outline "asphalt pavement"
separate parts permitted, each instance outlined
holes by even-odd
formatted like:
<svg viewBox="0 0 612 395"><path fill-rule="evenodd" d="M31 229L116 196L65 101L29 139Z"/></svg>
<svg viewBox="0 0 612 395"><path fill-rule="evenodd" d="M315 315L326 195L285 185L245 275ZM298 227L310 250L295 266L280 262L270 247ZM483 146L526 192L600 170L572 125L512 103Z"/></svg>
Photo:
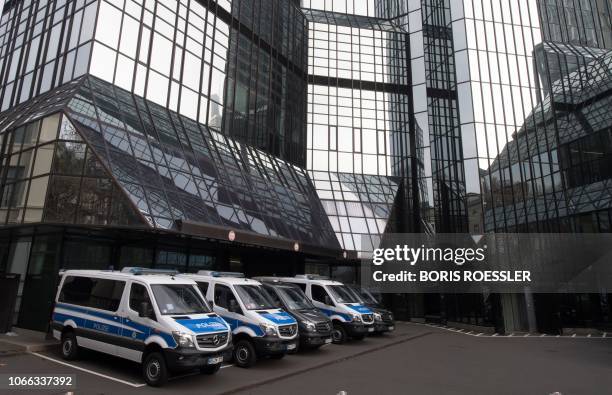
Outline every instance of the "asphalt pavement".
<svg viewBox="0 0 612 395"><path fill-rule="evenodd" d="M75 394L231 394L325 394L336 395L343 391L348 395L373 394L545 394L609 394L612 387L612 339L604 338L476 337L422 325L400 324L396 333L341 345L331 345L314 352L303 352L278 360L263 360L251 369L241 369L227 364L215 377L193 374L173 378L164 388L148 388L141 379L139 365L95 352L87 352L80 360L66 364L56 350L40 353L0 357L0 374L73 374L76 379ZM5 391L0 394L65 394L66 390L21 390Z"/></svg>

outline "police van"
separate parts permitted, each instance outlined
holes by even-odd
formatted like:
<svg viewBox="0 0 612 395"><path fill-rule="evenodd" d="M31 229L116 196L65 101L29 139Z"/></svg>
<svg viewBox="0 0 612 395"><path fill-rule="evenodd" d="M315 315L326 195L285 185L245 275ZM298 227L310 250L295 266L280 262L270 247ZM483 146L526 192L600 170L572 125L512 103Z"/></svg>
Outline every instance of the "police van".
<svg viewBox="0 0 612 395"><path fill-rule="evenodd" d="M328 317L313 305L311 301L297 285L282 281L275 277L256 277L255 280L260 281L270 296L275 305L285 310L295 318L298 323L299 343L301 348L314 349L332 342L332 322Z"/></svg>
<svg viewBox="0 0 612 395"><path fill-rule="evenodd" d="M242 273L207 271L200 271L196 274L185 274L184 277L194 280L198 285L202 293L213 307L215 312L225 319L233 331L234 345L233 352L234 362L237 366L246 368L251 366L256 362L258 357L265 356L276 359L281 359L289 352L296 350L298 339L298 328L296 320L286 312L276 307L258 281L245 278Z"/></svg>
<svg viewBox="0 0 612 395"><path fill-rule="evenodd" d="M321 310L332 320L333 326L332 336L333 342L337 344L344 343L349 337L355 340L361 340L367 335L374 332L374 313L362 304L360 299L345 285L341 282L333 281L326 277L316 275L306 274L293 277L287 277L279 278L283 281L298 285L311 300L314 306Z"/></svg>
<svg viewBox="0 0 612 395"><path fill-rule="evenodd" d="M201 294L194 281L178 276L176 272L136 268L125 268L121 271L70 270L62 272L52 316L53 337L61 341L61 354L67 360L77 359L80 348L91 349L141 363L144 378L147 384L160 387L166 382L169 373L198 368L205 374L214 374L219 370L225 352L231 350L232 339L229 325L218 315L214 313Z"/></svg>
<svg viewBox="0 0 612 395"><path fill-rule="evenodd" d="M375 320L375 333L380 334L395 331L395 323L392 312L386 309L379 298L375 297L371 291L355 284L351 284L346 286L360 299L362 304L370 309L374 312Z"/></svg>

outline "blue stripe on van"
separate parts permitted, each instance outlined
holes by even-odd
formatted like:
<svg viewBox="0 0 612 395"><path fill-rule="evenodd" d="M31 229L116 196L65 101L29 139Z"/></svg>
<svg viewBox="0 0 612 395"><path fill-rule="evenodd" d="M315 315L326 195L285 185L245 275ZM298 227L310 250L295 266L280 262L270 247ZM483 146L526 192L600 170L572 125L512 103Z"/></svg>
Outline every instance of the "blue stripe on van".
<svg viewBox="0 0 612 395"><path fill-rule="evenodd" d="M177 319L176 322L181 325L189 329L195 333L198 334L208 333L222 331L226 331L227 329L225 323L221 317L206 317L208 318L196 319Z"/></svg>
<svg viewBox="0 0 612 395"><path fill-rule="evenodd" d="M234 318L221 316L230 326L231 329L233 333L235 332L238 327L244 326L249 328L252 329L256 336L260 337L264 336L264 332L258 325L239 320L238 320Z"/></svg>
<svg viewBox="0 0 612 395"><path fill-rule="evenodd" d="M292 316L287 313L283 311L278 311L280 312L272 313L260 313L262 316L274 323L278 325L285 325L294 324L297 322L296 321Z"/></svg>
<svg viewBox="0 0 612 395"><path fill-rule="evenodd" d="M329 317L330 317L333 315L337 315L341 317L347 321L348 322L352 321L352 317L347 314L339 312L329 309L321 308L317 308L320 310Z"/></svg>
<svg viewBox="0 0 612 395"><path fill-rule="evenodd" d="M347 304L347 308L348 307L357 312L361 314L372 314L373 312L368 308L362 305L353 305Z"/></svg>
<svg viewBox="0 0 612 395"><path fill-rule="evenodd" d="M63 323L67 320L71 319L75 322L77 326L82 327L85 325L85 319L84 319L80 317L76 317L71 315L67 315L62 313L53 313L52 320L58 322Z"/></svg>
<svg viewBox="0 0 612 395"><path fill-rule="evenodd" d="M121 328L110 324L97 323L91 319L86 320L82 318L61 313L53 313L53 320L63 323L68 319L72 319L79 327L88 329L97 330L107 333L133 338L133 333L126 330L121 331ZM144 333L136 333L136 338L144 341L148 331L151 335L157 335L164 339L170 348L176 348L178 345L171 334L134 322L126 322L123 320L122 324L129 327ZM69 305L62 303L57 303L56 306L64 309L86 314L90 316L97 317L113 321L116 316L111 314L96 311L85 308Z"/></svg>

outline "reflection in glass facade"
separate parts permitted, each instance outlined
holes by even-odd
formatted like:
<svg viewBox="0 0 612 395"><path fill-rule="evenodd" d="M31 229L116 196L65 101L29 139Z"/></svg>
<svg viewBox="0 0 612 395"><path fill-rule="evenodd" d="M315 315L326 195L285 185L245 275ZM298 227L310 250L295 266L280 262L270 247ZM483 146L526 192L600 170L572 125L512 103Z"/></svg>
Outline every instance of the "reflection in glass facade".
<svg viewBox="0 0 612 395"><path fill-rule="evenodd" d="M42 222L107 225L124 225L121 221L137 222L159 229L178 229L177 221L220 226L230 229L238 229L270 237L293 240L309 245L338 250L339 246L323 208L305 170L256 149L244 145L198 123L95 78L81 79L79 86L65 101L64 116L54 115L42 122L43 126L54 121L40 133L44 140L38 140L39 121L17 127L21 119L28 119L37 107L19 108L20 116L3 135L9 150L2 156L9 166L3 167L7 180L4 185L2 210L9 223ZM41 199L47 196L42 217L42 202L30 203L28 199L28 185L39 190L34 196ZM38 176L46 177L45 182L39 181ZM124 211L131 215L117 215Z"/></svg>
<svg viewBox="0 0 612 395"><path fill-rule="evenodd" d="M390 205L398 193L401 197L398 203L402 208L390 227L395 231L406 231L411 228L413 199L417 199L418 191L411 172L422 168L422 162L417 162L415 135L411 107L408 38L407 31L390 20L377 17L373 1L324 2L306 1L301 5L309 23L308 113L307 168L319 175L317 185L342 177L345 183L355 188L356 180L367 180L363 187L373 191L385 184L387 188L396 183L395 191L384 199ZM366 234L365 229L370 229L372 236L384 232L384 226L373 227L355 226L359 231L350 231L347 221L338 223L336 210L328 211L341 243L348 250L364 250L371 247L370 237L366 236L363 246L354 234ZM386 222L390 214L369 216L371 220L378 218ZM330 193L330 188L317 189L321 198ZM340 197L334 196L337 205L343 205ZM389 181L388 176L397 177L396 181ZM366 204L370 199L364 197L362 201Z"/></svg>
<svg viewBox="0 0 612 395"><path fill-rule="evenodd" d="M296 164L303 165L305 160L303 149L305 137L304 110L306 59L306 22L299 8L287 1L253 1L239 0L205 1L185 0L177 1L117 2L101 0L90 70L91 74L169 109Z"/></svg>
<svg viewBox="0 0 612 395"><path fill-rule="evenodd" d="M76 1L46 1L6 1L0 19L0 112L72 80L88 72L91 49L97 14L98 0Z"/></svg>
<svg viewBox="0 0 612 395"><path fill-rule="evenodd" d="M398 191L399 184L389 177L348 173L325 172L311 171L310 174L318 194L340 244L345 251L370 251L378 247L379 237L384 233L393 209L393 204Z"/></svg>
<svg viewBox="0 0 612 395"><path fill-rule="evenodd" d="M213 261L230 267L281 247L274 242L298 241L297 250L283 244L282 264L268 266L269 273L305 267L357 280L355 251L370 249L382 232L596 232L610 232L612 147L610 106L611 12L610 0L215 0L94 0L36 1L7 1L0 18L0 222L4 230L27 229L29 224L66 229L87 226L118 242L116 231L182 237L185 225L214 228L220 233L201 243L225 241L231 228L253 237L240 251L218 245L215 252L155 251L141 259L165 267L210 266ZM402 299L396 306L411 317L429 316L478 325L547 331L546 317L523 312L534 303L529 295L427 295L417 304ZM588 311L600 311L593 322L612 316L606 295L573 296L557 302L535 295L535 303L547 306L561 318L559 326L586 326ZM126 263L122 247L94 247L109 252L95 262L114 260ZM57 254L46 247L45 237L33 236L36 254ZM88 259L63 262L77 267Z"/></svg>
<svg viewBox="0 0 612 395"><path fill-rule="evenodd" d="M400 111L404 119L408 118L406 87L400 83L405 80L407 68L405 56L397 58L393 48L406 48L406 37L399 29L387 22L365 17L339 15L332 13L313 10L304 10L310 22L308 116L308 168L313 170L378 175L392 175L392 138L404 128L399 117Z"/></svg>
<svg viewBox="0 0 612 395"><path fill-rule="evenodd" d="M422 173L418 172L422 223L431 225L429 231L482 233L489 232L609 231L609 136L612 117L609 113L609 71L611 5L609 1L579 1L535 0L509 1L388 1L376 1L377 13L410 33L411 88L414 98L414 116L417 126L415 137L425 163ZM549 318L523 311L535 303L529 298L488 295L478 298L460 295L431 296L426 298L425 306L431 313L467 323L546 331ZM579 295L551 307L561 317L560 326L581 326L588 314L575 312L591 309L605 315L605 294L588 307L591 299ZM536 304L550 305L551 301L536 295ZM502 305L503 317L496 315Z"/></svg>
<svg viewBox="0 0 612 395"><path fill-rule="evenodd" d="M0 208L0 220L2 224L13 225L32 223L66 223L73 224L127 226L142 226L143 222L141 218L130 205L120 188L115 184L104 170L95 153L89 149L67 118L59 113L54 114L7 131L2 134L2 174L3 178Z"/></svg>
<svg viewBox="0 0 612 395"><path fill-rule="evenodd" d="M612 82L612 50L554 82L553 91L530 115L513 140L491 168L491 171L520 174L525 181L515 183L513 188L530 192L525 198L514 201L502 199L508 192L500 185L493 186L490 192L495 198L492 208L485 211L485 229L496 230L496 217L502 217L504 212L512 213L504 224L508 230L526 232L540 229L548 231L610 232L608 213L611 207L612 194L608 185L611 177L612 117L609 113L612 99L609 93ZM536 140L540 144L529 144Z"/></svg>
<svg viewBox="0 0 612 395"><path fill-rule="evenodd" d="M480 204L488 209L494 204L495 196L482 191L490 191L493 185L508 185L503 195L506 200L518 199L522 191L510 187L518 175L494 170L490 168L523 123L526 117L540 99L534 66L534 47L542 41L536 0L519 2L492 2L465 2L463 7L450 7L453 20L453 41L456 52L460 131L465 173L465 211L470 210L466 230L477 233L487 231L477 219L482 213L474 214ZM499 221L509 221L511 213L506 216L499 217Z"/></svg>
<svg viewBox="0 0 612 395"><path fill-rule="evenodd" d="M305 165L305 110L307 55L307 23L297 3L280 0L258 1L237 0L201 1L191 0L169 1L117 1L102 0L74 1L11 1L6 4L0 22L0 63L1 69L0 112L80 76L88 73L240 140L301 166Z"/></svg>

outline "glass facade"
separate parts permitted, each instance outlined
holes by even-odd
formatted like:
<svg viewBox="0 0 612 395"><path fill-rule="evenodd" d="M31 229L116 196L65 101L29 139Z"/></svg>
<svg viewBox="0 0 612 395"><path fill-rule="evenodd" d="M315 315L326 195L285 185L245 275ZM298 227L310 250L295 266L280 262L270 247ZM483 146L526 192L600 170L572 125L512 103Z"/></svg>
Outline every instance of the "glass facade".
<svg viewBox="0 0 612 395"><path fill-rule="evenodd" d="M2 88L0 92L0 112L87 73L104 80L258 148L301 166L305 164L304 146L306 139L305 108L307 57L307 22L296 2L231 0L209 1L184 0L178 1L146 1L130 0L118 2L105 0L87 1L29 1L7 2L0 20L0 59Z"/></svg>
<svg viewBox="0 0 612 395"><path fill-rule="evenodd" d="M181 221L212 225L251 232L269 237L293 240L308 245L339 250L339 246L321 203L305 170L258 150L240 143L185 117L93 77L83 78L65 101L64 116L56 115L22 125L19 119L29 119L39 107L19 108L20 117L3 134L3 174L5 178L2 208L8 223L41 222L106 225L139 225L162 229L177 229ZM36 193L27 194L36 187Z"/></svg>
<svg viewBox="0 0 612 395"><path fill-rule="evenodd" d="M538 3L544 34L549 41L599 48L612 48L612 24L610 18L612 4L606 0L540 0Z"/></svg>
<svg viewBox="0 0 612 395"><path fill-rule="evenodd" d="M199 226L213 232L204 237L227 242L229 229L250 237L249 248L277 248L281 240L293 263L342 277L357 279L357 252L373 248L383 232L606 232L611 230L612 197L611 32L611 6L609 0L291 0L44 0L6 1L0 20L0 223L8 230L45 226L98 228L115 243L117 229L143 232L148 235L186 234ZM428 295L411 314L492 326L512 321L531 326L523 317L507 318L531 303L516 295ZM244 265L220 246L215 253L191 251L192 246L165 246L163 251L125 250L100 244L90 249L99 259L95 264L133 259L164 267L210 266L218 260ZM41 262L62 253L51 248L47 234L6 243L0 264L5 266L26 251ZM577 296L558 302L564 306L604 303L604 296ZM562 307L558 315L577 325L584 319L566 312L573 307ZM63 260L70 268L86 264L89 254ZM76 237L63 244L72 248L85 241ZM255 259L259 252L243 252L244 262ZM540 305L551 301L538 295ZM247 263L243 269L258 274Z"/></svg>
<svg viewBox="0 0 612 395"><path fill-rule="evenodd" d="M522 174L525 181L516 183L514 188L529 190L530 194L514 202L503 199L505 191L500 186L491 190L497 198L493 209L485 211L485 228L495 229L495 218L503 216L502 211L512 214L506 224L509 230L526 232L538 230L547 231L609 231L607 215L612 197L608 185L610 178L610 155L612 118L608 112L612 99L608 93L612 82L612 50L553 83L553 90L528 118L516 137L491 168L501 172ZM540 144L528 144L537 140ZM599 212L603 213L599 222Z"/></svg>
<svg viewBox="0 0 612 395"><path fill-rule="evenodd" d="M38 1L27 0L5 2L0 20L0 112L48 91L87 73L89 68L89 63L97 15L98 1Z"/></svg>
<svg viewBox="0 0 612 395"><path fill-rule="evenodd" d="M368 180L373 191L383 185L397 184L395 195L401 196L396 202L400 207L390 226L395 231L415 230L412 222L418 217L411 214L419 198L419 190L413 176L423 171L424 162L417 151L418 141L423 137L418 132L412 114L414 105L411 94L410 53L408 32L393 21L380 17L376 10L374 1L343 1L333 2L303 1L303 10L309 22L308 119L307 168L317 174L330 173L322 179L335 180L340 176L349 179ZM364 245L348 234L348 228L335 223L342 244L360 250L371 243L368 236ZM374 227L371 231L372 236L385 231ZM396 181L384 180L391 176Z"/></svg>
<svg viewBox="0 0 612 395"><path fill-rule="evenodd" d="M418 146L426 163L418 174L423 230L442 232L508 232L609 231L609 129L612 117L602 109L609 108L611 14L609 1L580 1L532 0L514 1L386 1L376 1L376 12L409 32L411 79ZM425 298L425 309L437 316L468 323L499 326L499 320L509 323L512 311L525 310L527 302L503 295L485 295L475 298L458 295L432 295ZM559 316L570 317L570 311L592 299L598 304L606 298L582 298L578 295L558 303ZM525 316L513 320L524 328L529 325ZM538 294L537 303L550 306L551 301ZM569 319L558 325L578 325L579 319ZM499 304L506 308L503 318L499 317ZM543 318L538 315L538 326L546 327Z"/></svg>
<svg viewBox="0 0 612 395"><path fill-rule="evenodd" d="M380 237L385 231L387 224L392 212L399 185L397 182L388 177L372 175L311 171L310 174L318 194L340 244L345 251L369 252L378 247Z"/></svg>
<svg viewBox="0 0 612 395"><path fill-rule="evenodd" d="M534 66L534 47L542 41L537 5L537 1L505 3L465 2L463 7L452 8L454 44L457 62L457 89L459 100L460 131L466 180L465 187L466 205L472 211L479 211L477 199L482 199L480 205L489 209L497 203L500 197L506 201L519 199L529 192L512 186L520 183L520 173L490 167L523 124L526 117L540 99ZM483 225L476 215L470 215L466 229L472 232L484 232L492 230ZM504 224L513 221L510 213L504 213L494 220ZM493 186L503 186L501 196L492 192Z"/></svg>
<svg viewBox="0 0 612 395"><path fill-rule="evenodd" d="M143 222L130 205L119 187L113 183L98 160L95 152L89 149L67 118L57 113L52 115L18 127L2 134L2 186L0 212L2 224L51 223L73 223L92 225L141 226Z"/></svg>
<svg viewBox="0 0 612 395"><path fill-rule="evenodd" d="M404 130L402 120L407 120L409 115L406 81L407 68L405 51L399 57L394 49L406 48L406 37L401 30L386 21L354 15L350 16L314 10L304 10L310 23L309 31L308 154L307 167L314 170L387 176L392 174L393 139Z"/></svg>
<svg viewBox="0 0 612 395"><path fill-rule="evenodd" d="M103 0L100 5L90 70L91 74L132 92L153 102L298 165L304 165L305 121L304 97L306 93L306 22L299 8L287 1L248 1L244 0L202 1L193 0L136 2L128 1L119 3Z"/></svg>

